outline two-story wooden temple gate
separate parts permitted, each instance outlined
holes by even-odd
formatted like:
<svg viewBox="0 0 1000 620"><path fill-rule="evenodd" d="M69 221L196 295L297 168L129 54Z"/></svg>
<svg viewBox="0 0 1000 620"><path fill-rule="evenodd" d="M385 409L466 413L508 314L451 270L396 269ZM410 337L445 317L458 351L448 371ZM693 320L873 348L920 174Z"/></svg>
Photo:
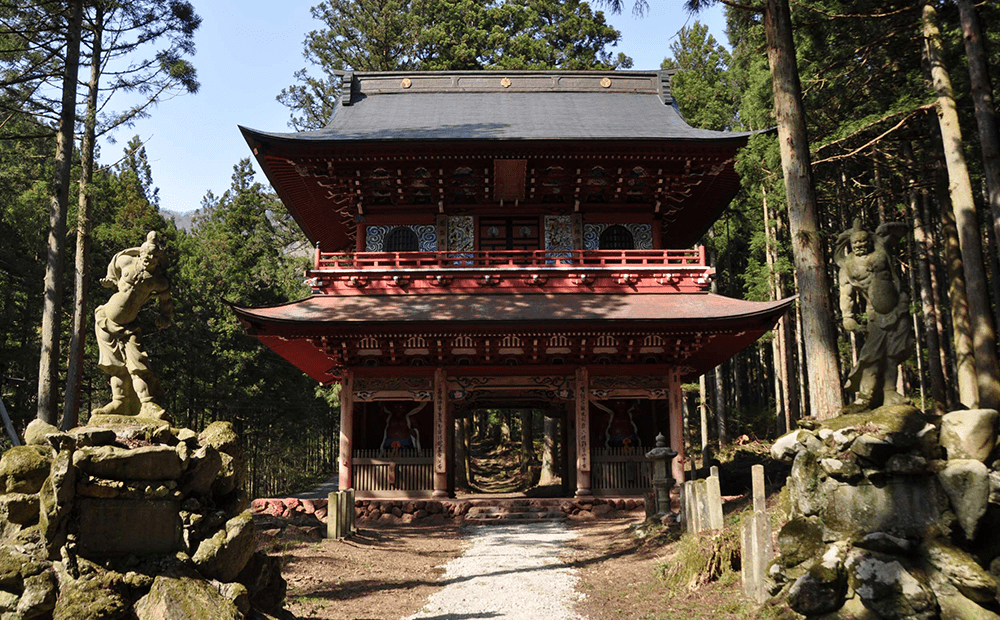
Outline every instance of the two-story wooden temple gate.
<svg viewBox="0 0 1000 620"><path fill-rule="evenodd" d="M717 366L770 330L793 301L750 302L709 293L713 271L702 248L692 248L739 189L733 161L749 134L698 130L687 125L675 110L667 72L402 72L349 74L329 125L318 131L284 134L242 130L273 187L317 250L307 277L312 296L271 308L233 308L248 332L319 382L342 384L340 484L362 496L452 494L453 419L479 407L536 408L561 418L571 489L576 495L639 489L646 474L640 457L662 432L675 450L674 477L682 479L683 451L680 385Z"/></svg>

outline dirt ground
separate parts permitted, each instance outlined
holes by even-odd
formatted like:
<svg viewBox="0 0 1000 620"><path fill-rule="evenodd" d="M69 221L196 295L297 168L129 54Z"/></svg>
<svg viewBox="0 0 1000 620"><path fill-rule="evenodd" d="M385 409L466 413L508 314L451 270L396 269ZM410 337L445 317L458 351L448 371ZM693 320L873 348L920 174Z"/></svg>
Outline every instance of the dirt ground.
<svg viewBox="0 0 1000 620"><path fill-rule="evenodd" d="M296 617L330 620L397 620L420 610L431 593L435 591L445 563L465 551L462 528L451 521L440 520L435 523L416 525L397 524L378 528L366 525L352 541L325 540L280 543L286 560L284 574L289 584L287 606ZM570 523L580 534L563 552L567 562L577 568L581 579L578 589L586 595L576 609L587 620L667 619L676 620L739 620L753 617L740 595L738 575L691 590L684 587L668 589L658 577L657 565L671 560L672 545L643 544L628 531L628 526L642 519L638 511L625 518Z"/></svg>

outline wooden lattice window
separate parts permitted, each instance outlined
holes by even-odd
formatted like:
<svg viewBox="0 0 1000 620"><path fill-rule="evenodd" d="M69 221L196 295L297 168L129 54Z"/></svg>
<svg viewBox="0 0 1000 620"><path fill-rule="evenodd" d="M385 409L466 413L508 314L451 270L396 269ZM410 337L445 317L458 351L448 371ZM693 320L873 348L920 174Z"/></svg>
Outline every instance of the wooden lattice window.
<svg viewBox="0 0 1000 620"><path fill-rule="evenodd" d="M601 234L599 240L599 249L604 250L630 250L635 249L634 237L628 229L620 225L613 225L606 228Z"/></svg>
<svg viewBox="0 0 1000 620"><path fill-rule="evenodd" d="M408 227L404 226L397 226L387 233L384 240L382 252L415 252L419 250L419 239L415 231Z"/></svg>

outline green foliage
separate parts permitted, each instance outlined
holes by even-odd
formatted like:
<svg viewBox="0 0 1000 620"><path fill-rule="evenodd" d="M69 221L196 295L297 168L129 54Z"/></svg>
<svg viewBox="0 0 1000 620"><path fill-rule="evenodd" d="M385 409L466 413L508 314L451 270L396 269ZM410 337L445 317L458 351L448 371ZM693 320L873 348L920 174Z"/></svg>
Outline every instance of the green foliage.
<svg viewBox="0 0 1000 620"><path fill-rule="evenodd" d="M575 0L462 0L455 2L440 0L324 0L312 9L312 15L323 27L306 35L304 55L319 71L314 75L305 68L295 73L296 83L281 91L277 99L292 110L290 125L298 130L322 128L333 113L343 71L514 69L590 69L631 68L631 59L621 54L614 56L607 50L619 41L620 33L605 22L602 12L593 12L587 3Z"/></svg>
<svg viewBox="0 0 1000 620"><path fill-rule="evenodd" d="M730 78L731 57L727 49L716 41L708 32L708 27L696 21L691 27L684 26L670 47L673 56L664 60L661 66L665 69L677 69L676 73L671 80L671 92L678 100L681 112L690 125L701 128L721 130L733 127L737 119L738 93Z"/></svg>

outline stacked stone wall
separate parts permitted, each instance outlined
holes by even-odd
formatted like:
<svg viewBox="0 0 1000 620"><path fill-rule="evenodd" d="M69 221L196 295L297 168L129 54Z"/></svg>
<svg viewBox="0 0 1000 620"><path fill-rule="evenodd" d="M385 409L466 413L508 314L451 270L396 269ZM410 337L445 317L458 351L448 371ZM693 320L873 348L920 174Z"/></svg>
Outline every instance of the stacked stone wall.
<svg viewBox="0 0 1000 620"><path fill-rule="evenodd" d="M779 439L772 448L772 457L793 461L788 483L792 514L777 536L778 555L769 568L769 591L787 601L790 608L806 618L845 619L1000 620L997 579L1000 574L1000 452L997 448L997 412L993 410L956 411L937 418L905 405L852 415L845 415L819 423L805 421L802 428Z"/></svg>
<svg viewBox="0 0 1000 620"><path fill-rule="evenodd" d="M27 444L6 451L0 461L0 616L4 620L104 618L108 619L169 620L194 618L240 620L252 613L258 619L279 612L286 592L278 561L256 551L257 533L242 484L243 465L236 435L228 423L214 423L199 434L153 418L98 415L85 426L64 433L37 420L26 431Z"/></svg>

